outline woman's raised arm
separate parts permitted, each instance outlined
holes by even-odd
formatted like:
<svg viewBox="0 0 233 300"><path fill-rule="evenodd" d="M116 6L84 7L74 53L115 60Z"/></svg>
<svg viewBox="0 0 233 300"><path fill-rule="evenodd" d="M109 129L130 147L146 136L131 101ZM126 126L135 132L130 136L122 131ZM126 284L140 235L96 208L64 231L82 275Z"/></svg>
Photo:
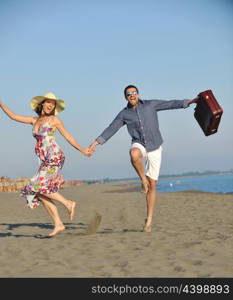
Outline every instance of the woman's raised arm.
<svg viewBox="0 0 233 300"><path fill-rule="evenodd" d="M24 116L18 115L16 114L5 105L4 105L2 101L0 99L0 107L6 114L10 118L13 120L24 123L29 124L33 124L35 122L36 118L31 116Z"/></svg>

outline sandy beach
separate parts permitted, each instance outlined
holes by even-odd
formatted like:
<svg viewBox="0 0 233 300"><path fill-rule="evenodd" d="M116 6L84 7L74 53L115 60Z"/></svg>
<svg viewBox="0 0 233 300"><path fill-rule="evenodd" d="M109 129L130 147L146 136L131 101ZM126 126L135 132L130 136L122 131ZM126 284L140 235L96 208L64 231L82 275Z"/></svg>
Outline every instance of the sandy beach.
<svg viewBox="0 0 233 300"><path fill-rule="evenodd" d="M145 203L144 196L139 192L139 188L130 186L128 181L99 184L87 184L77 187L67 188L60 191L69 199L76 200L78 205L75 219L70 223L67 212L60 204L58 207L67 229L53 238L46 237L52 229L51 221L41 204L37 209L31 210L26 207L25 199L19 196L18 192L0 193L0 266L0 278L49 277L99 278L108 277L171 277L175 278L192 277L211 278L216 277L233 278L233 220L232 216L233 202L233 195L214 194L194 191L158 194L156 211L152 233L142 232L145 216Z"/></svg>

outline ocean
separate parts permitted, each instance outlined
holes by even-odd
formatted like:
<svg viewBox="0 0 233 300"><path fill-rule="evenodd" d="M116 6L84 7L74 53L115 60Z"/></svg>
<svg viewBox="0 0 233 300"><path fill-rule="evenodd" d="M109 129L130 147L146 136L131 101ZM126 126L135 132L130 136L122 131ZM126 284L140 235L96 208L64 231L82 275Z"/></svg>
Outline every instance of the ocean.
<svg viewBox="0 0 233 300"><path fill-rule="evenodd" d="M179 177L181 176L166 178L159 178L157 185L157 192L173 192L189 190L195 190L214 193L233 194L233 174L224 174L222 175L205 175L195 176Z"/></svg>

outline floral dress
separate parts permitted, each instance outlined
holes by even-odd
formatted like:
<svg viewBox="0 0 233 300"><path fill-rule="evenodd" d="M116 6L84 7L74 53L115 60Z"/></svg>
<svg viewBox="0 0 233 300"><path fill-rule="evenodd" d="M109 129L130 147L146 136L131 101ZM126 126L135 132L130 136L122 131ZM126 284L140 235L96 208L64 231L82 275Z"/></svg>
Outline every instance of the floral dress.
<svg viewBox="0 0 233 300"><path fill-rule="evenodd" d="M43 194L47 194L56 193L60 187L63 182L63 177L59 173L63 166L65 159L64 153L56 142L55 139L55 130L50 125L49 121L46 121L39 129L37 134L33 128L33 136L36 138L37 142L35 149L36 155L38 156L40 164L38 171L35 175L29 182L21 191L21 196L25 197L30 208L36 208L39 204L39 200L37 196L38 193Z"/></svg>

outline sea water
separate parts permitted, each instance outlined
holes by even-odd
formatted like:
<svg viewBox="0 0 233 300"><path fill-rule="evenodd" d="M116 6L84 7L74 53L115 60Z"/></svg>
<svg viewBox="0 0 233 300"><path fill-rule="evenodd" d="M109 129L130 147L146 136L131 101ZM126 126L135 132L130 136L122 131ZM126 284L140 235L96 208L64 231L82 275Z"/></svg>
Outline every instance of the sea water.
<svg viewBox="0 0 233 300"><path fill-rule="evenodd" d="M157 192L173 192L189 190L195 190L207 192L216 193L233 194L233 174L224 174L222 175L206 175L196 176L179 177L181 176L166 178L159 178L157 185Z"/></svg>

